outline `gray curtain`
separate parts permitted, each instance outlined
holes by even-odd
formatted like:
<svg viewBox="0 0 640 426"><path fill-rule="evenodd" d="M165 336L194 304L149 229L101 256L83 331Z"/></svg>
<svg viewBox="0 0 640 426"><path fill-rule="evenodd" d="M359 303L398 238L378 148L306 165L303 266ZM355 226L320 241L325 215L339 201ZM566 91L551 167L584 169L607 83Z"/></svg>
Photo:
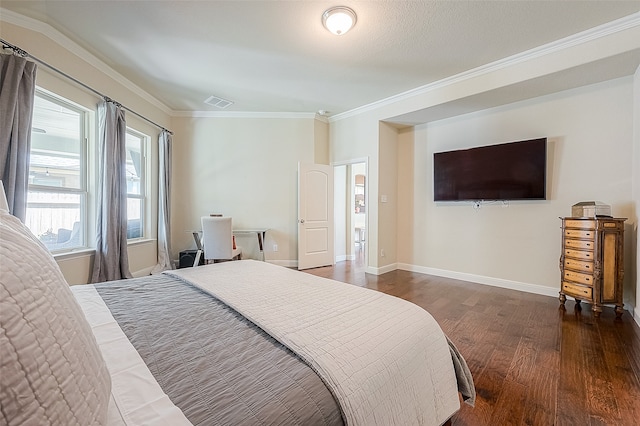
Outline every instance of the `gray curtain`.
<svg viewBox="0 0 640 426"><path fill-rule="evenodd" d="M30 146L31 142L31 129L35 90L36 64L23 57L12 55L0 54L0 179L3 183L8 202L9 210L13 215L24 221L26 216Z"/></svg>
<svg viewBox="0 0 640 426"><path fill-rule="evenodd" d="M98 139L97 211L96 250L92 276L93 283L132 277L129 268L127 248L127 198L126 171L126 129L125 112L121 105L107 99L98 105L99 132Z"/></svg>
<svg viewBox="0 0 640 426"><path fill-rule="evenodd" d="M154 268L152 273L158 273L167 270L173 269L173 264L171 260L170 234L170 190L171 168L171 153L172 137L170 132L164 130L160 133L158 142L159 146L159 169L158 192L158 219L157 242L157 251L158 263Z"/></svg>

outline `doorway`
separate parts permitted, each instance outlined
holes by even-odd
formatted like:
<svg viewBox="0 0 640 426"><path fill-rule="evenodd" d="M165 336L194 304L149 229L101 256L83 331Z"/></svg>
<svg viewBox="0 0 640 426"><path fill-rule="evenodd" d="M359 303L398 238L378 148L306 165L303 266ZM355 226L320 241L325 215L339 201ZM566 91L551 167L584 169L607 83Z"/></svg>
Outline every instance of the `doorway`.
<svg viewBox="0 0 640 426"><path fill-rule="evenodd" d="M353 267L360 268L365 268L367 264L367 239L368 231L367 226L368 198L367 159L359 159L334 165L334 190L335 256L335 262L348 261L353 261Z"/></svg>

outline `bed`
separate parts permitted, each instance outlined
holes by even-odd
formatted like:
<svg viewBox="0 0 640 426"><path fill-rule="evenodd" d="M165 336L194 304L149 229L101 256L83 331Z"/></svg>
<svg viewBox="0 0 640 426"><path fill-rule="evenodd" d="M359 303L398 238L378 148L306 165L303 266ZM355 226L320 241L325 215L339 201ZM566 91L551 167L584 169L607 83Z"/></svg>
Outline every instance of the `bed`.
<svg viewBox="0 0 640 426"><path fill-rule="evenodd" d="M261 424L336 425L437 425L445 423L460 407L460 399L473 406L475 398L474 382L463 358L428 313L416 305L388 295L258 261L246 260L189 268L141 278L90 285L69 287L52 257L41 244L17 219L0 209L0 248L2 285L0 289L0 395L2 424L217 425Z"/></svg>

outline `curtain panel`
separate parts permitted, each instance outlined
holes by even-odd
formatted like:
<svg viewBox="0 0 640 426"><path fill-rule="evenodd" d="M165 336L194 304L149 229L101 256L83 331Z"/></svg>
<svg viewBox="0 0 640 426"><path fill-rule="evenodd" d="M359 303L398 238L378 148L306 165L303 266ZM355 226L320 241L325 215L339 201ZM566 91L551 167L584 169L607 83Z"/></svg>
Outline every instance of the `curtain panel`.
<svg viewBox="0 0 640 426"><path fill-rule="evenodd" d="M157 253L158 263L151 272L158 273L167 270L173 269L173 263L171 259L170 233L170 185L171 175L172 137L170 131L164 130L159 135L158 141L159 151L159 168L158 191L158 219L157 242Z"/></svg>
<svg viewBox="0 0 640 426"><path fill-rule="evenodd" d="M125 112L122 106L110 100L104 100L98 106L99 131L98 140L97 212L96 241L96 250L92 278L92 283L123 279L132 277L129 268L127 245L127 196L126 173L126 129Z"/></svg>
<svg viewBox="0 0 640 426"><path fill-rule="evenodd" d="M31 141L31 130L34 101L36 73L37 65L23 57L10 54L0 54L0 179L3 183L10 212L24 222L26 215L28 187L29 157Z"/></svg>

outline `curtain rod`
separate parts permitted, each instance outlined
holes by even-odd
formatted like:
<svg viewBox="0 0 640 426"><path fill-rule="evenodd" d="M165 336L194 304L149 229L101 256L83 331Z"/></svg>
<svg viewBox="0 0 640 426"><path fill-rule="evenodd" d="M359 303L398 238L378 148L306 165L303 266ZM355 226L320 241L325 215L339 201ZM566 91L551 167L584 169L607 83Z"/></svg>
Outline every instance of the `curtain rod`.
<svg viewBox="0 0 640 426"><path fill-rule="evenodd" d="M0 38L3 48L10 48L14 53L23 57L27 57L52 70L86 89L91 92L102 98L108 102L115 102L127 111L135 115L153 125L173 135L173 132L160 125L138 113L119 103L82 82L49 64L35 57L24 50Z"/></svg>

